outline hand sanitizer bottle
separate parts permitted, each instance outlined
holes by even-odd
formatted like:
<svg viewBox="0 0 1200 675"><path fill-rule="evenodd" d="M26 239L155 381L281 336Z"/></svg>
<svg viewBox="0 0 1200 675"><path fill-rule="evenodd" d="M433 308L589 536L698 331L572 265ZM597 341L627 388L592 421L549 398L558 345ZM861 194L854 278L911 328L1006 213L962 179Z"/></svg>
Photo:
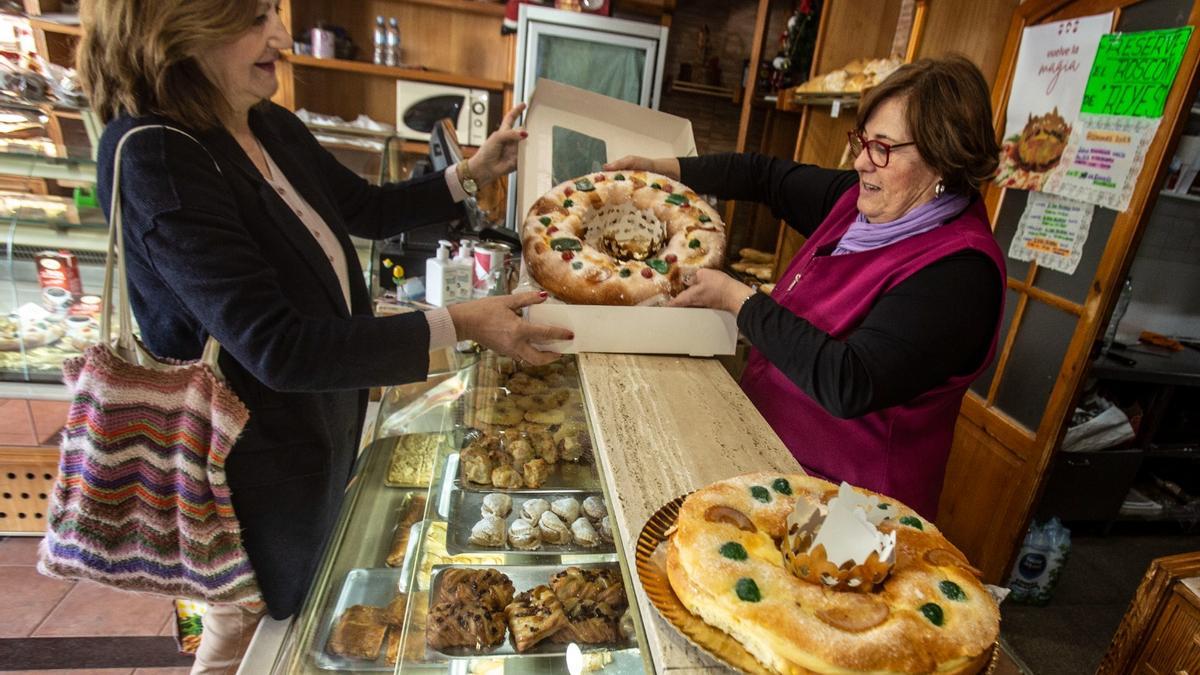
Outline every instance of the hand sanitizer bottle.
<svg viewBox="0 0 1200 675"><path fill-rule="evenodd" d="M374 47L374 63L380 65L384 65L387 59L386 55L388 50L387 37L387 31L383 15L377 15L375 21L375 25L373 41Z"/></svg>
<svg viewBox="0 0 1200 675"><path fill-rule="evenodd" d="M391 66L399 66L402 62L401 58L400 35L397 18L393 17L389 20L386 39L387 44L386 55L387 61L386 65Z"/></svg>
<svg viewBox="0 0 1200 675"><path fill-rule="evenodd" d="M426 301L435 306L443 307L450 303L448 281L448 272L452 275L450 256L450 249L451 245L449 241L441 240L435 257L426 260Z"/></svg>

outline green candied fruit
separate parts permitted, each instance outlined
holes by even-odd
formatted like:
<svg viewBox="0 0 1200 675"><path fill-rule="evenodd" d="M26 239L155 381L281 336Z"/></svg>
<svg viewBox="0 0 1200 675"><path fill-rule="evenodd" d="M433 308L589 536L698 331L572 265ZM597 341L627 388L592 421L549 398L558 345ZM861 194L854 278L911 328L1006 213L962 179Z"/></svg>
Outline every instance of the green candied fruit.
<svg viewBox="0 0 1200 675"><path fill-rule="evenodd" d="M706 223L711 221L711 219L708 215L701 213L698 218L699 222Z"/></svg>
<svg viewBox="0 0 1200 675"><path fill-rule="evenodd" d="M657 190L661 190L662 188L661 184L655 183L651 183L650 186L653 189Z"/></svg>
<svg viewBox="0 0 1200 675"><path fill-rule="evenodd" d="M688 248L695 249L700 248L701 242L697 239L691 239L688 243Z"/></svg>
<svg viewBox="0 0 1200 675"><path fill-rule="evenodd" d="M725 558L738 561L746 560L748 556L747 552L743 546L736 542L727 542L720 547L720 554Z"/></svg>
<svg viewBox="0 0 1200 675"><path fill-rule="evenodd" d="M920 610L925 617L936 626L942 626L944 622L944 613L942 608L938 605L934 603L926 603L920 607Z"/></svg>
<svg viewBox="0 0 1200 675"><path fill-rule="evenodd" d="M591 180L587 178L582 178L574 182L576 189L582 192L586 192L596 190Z"/></svg>
<svg viewBox="0 0 1200 675"><path fill-rule="evenodd" d="M562 238L555 238L550 241L550 246L553 250L560 251L582 251L582 244L578 239L567 237Z"/></svg>
<svg viewBox="0 0 1200 675"><path fill-rule="evenodd" d="M761 486L752 486L750 489L752 496L757 500L764 503L769 503L771 500L770 494L766 488Z"/></svg>
<svg viewBox="0 0 1200 675"><path fill-rule="evenodd" d="M887 510L891 508L891 507L890 503L879 503L878 508L885 510Z"/></svg>
<svg viewBox="0 0 1200 675"><path fill-rule="evenodd" d="M582 269L583 265L584 264L580 261L576 261L572 263L572 268L576 270Z"/></svg>
<svg viewBox="0 0 1200 675"><path fill-rule="evenodd" d="M627 277L631 276L631 270L627 268L622 268L619 272L619 276L623 278L627 278Z"/></svg>
<svg viewBox="0 0 1200 675"><path fill-rule="evenodd" d="M772 488L777 492L784 495L792 495L792 490L790 484L785 478L777 478L772 484Z"/></svg>
<svg viewBox="0 0 1200 675"><path fill-rule="evenodd" d="M966 600L966 594L960 586L954 582L949 580L944 580L939 583L939 588L944 596L953 601L957 601L961 602Z"/></svg>
<svg viewBox="0 0 1200 675"><path fill-rule="evenodd" d="M669 264L665 261L661 259L652 259L646 261L646 264L661 274L667 274L669 270Z"/></svg>
<svg viewBox="0 0 1200 675"><path fill-rule="evenodd" d="M739 599L748 602L759 602L761 599L761 594L754 580L749 578L741 578L736 582L735 589L736 593Z"/></svg>
<svg viewBox="0 0 1200 675"><path fill-rule="evenodd" d="M923 524L920 519L912 516L904 516L899 519L900 524L909 526L919 530L923 530Z"/></svg>
<svg viewBox="0 0 1200 675"><path fill-rule="evenodd" d="M542 216L538 221L544 226L549 226L552 221L548 216Z"/></svg>
<svg viewBox="0 0 1200 675"><path fill-rule="evenodd" d="M672 193L665 199L666 203L678 206L688 205L689 201L683 194Z"/></svg>
<svg viewBox="0 0 1200 675"><path fill-rule="evenodd" d="M613 179L617 181L622 181L626 180L625 176L622 173L618 173L614 175Z"/></svg>
<svg viewBox="0 0 1200 675"><path fill-rule="evenodd" d="M574 204L573 200L568 198L563 200L563 204L562 204L564 208L571 208Z"/></svg>

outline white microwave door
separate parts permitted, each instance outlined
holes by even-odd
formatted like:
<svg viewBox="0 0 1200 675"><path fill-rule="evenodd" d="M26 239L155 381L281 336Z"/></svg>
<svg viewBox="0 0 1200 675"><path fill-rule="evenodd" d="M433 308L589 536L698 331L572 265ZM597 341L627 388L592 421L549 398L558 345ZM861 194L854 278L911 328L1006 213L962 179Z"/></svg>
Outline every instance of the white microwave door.
<svg viewBox="0 0 1200 675"><path fill-rule="evenodd" d="M465 129L464 121L467 114L467 98L461 93L448 93L428 96L408 104L406 109L400 112L401 127L419 134L425 139L439 121L445 117L454 121L457 129Z"/></svg>
<svg viewBox="0 0 1200 675"><path fill-rule="evenodd" d="M526 97L531 93L538 78L545 78L640 105L652 107L655 75L658 58L659 41L655 39L560 25L546 24L530 21L526 45L523 91Z"/></svg>

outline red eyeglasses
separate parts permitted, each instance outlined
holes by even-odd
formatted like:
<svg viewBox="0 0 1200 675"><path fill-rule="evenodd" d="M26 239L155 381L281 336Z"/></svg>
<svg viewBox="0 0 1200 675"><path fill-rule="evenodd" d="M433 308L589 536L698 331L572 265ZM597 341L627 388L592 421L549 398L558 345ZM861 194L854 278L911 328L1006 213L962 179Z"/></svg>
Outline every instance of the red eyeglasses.
<svg viewBox="0 0 1200 675"><path fill-rule="evenodd" d="M855 158L866 148L869 160L878 168L887 167L892 151L899 148L915 145L915 141L891 144L878 140L867 140L860 129L847 132L851 153Z"/></svg>

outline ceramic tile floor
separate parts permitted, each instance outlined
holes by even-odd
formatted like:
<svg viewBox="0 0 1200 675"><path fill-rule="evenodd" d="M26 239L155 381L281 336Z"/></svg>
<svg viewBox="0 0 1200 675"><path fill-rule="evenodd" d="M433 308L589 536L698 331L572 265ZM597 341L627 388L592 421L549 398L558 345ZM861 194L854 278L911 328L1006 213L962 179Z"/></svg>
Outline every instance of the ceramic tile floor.
<svg viewBox="0 0 1200 675"><path fill-rule="evenodd" d="M38 537L8 537L0 539L0 638L155 636L173 636L174 628L171 601L160 597L115 591L87 581L63 581L42 576L35 570ZM13 671L4 669L0 663L0 672L44 675L56 673L119 675L186 675L188 668L138 668Z"/></svg>

